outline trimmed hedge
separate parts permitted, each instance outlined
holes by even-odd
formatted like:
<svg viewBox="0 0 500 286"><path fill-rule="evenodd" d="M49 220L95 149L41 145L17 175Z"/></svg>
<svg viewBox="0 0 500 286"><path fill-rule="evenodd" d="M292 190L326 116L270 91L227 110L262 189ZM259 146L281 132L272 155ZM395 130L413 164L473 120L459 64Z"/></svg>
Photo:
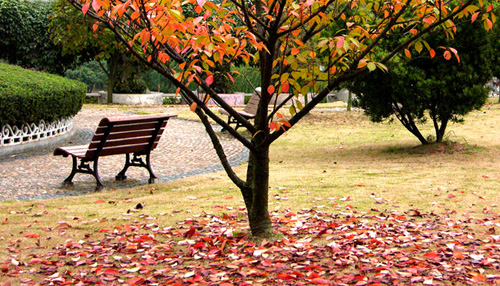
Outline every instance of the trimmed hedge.
<svg viewBox="0 0 500 286"><path fill-rule="evenodd" d="M37 123L43 120L46 122L52 122L63 117L73 117L82 107L86 92L86 85L77 81L64 78L56 75L28 70L16 66L0 63L0 126L5 124L21 126L23 124Z"/></svg>

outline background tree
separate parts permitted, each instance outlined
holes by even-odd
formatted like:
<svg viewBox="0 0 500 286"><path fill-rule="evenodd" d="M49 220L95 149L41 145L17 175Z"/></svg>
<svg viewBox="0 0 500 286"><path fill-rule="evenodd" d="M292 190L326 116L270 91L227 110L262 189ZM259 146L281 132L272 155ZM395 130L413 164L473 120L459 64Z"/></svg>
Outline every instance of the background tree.
<svg viewBox="0 0 500 286"><path fill-rule="evenodd" d="M256 236L272 236L273 230L268 211L269 159L270 146L289 128L296 124L332 91L341 84L370 70L385 67L389 60L401 52L410 53L409 47L423 35L429 32L452 34L453 19L481 16L487 29L491 29L495 19L491 11L495 7L486 0L482 6L471 6L472 1L380 0L274 0L252 1L241 0L219 1L194 0L180 1L127 0L123 1L97 0L68 0L78 9L115 33L135 56L170 80L202 121L226 172L233 183L239 187L245 202L252 234ZM230 63L236 59L246 62L256 61L260 68L261 86L260 101L254 121L246 120L218 96L211 86L214 81L214 75L210 68L215 63ZM245 179L240 178L232 169L209 118L218 123L250 150L249 160ZM196 83L214 100L245 127L251 136L245 136L237 132L202 102L187 86L192 82ZM288 100L296 98L300 93L307 94L317 85L320 80L325 86L305 105L295 101L287 109L291 113L286 118L282 111L288 101L276 102L273 95L277 93L289 93ZM403 36L410 35L405 42L394 44L385 57L374 62L374 48L386 42L389 36ZM331 37L321 38L319 32L338 21L347 23ZM318 53L327 51L329 56L323 68L315 64ZM195 5L195 15L187 17L183 13L185 6ZM426 52L435 53L430 45ZM256 50L256 54L249 54L252 49Z"/></svg>
<svg viewBox="0 0 500 286"><path fill-rule="evenodd" d="M50 36L48 30L49 20L47 16L50 12L51 8L51 3L47 1L0 0L0 58L5 60L9 63L39 70L44 70L51 73L63 75L66 69L74 67L77 63L77 57L70 55L63 55L61 47L57 46L50 41Z"/></svg>
<svg viewBox="0 0 500 286"><path fill-rule="evenodd" d="M143 63L131 56L126 47L112 32L102 29L98 30L94 30L93 22L86 18L81 18L81 12L76 11L69 3L63 0L58 0L54 4L51 16L50 28L53 42L62 47L62 52L66 55L78 55L83 57L88 60L95 59L99 64L101 68L107 76L107 102L112 104L112 96L113 92L131 93L142 93L147 89L146 84L143 78L143 74L146 68Z"/></svg>
<svg viewBox="0 0 500 286"><path fill-rule="evenodd" d="M484 24L476 21L474 24L460 25L454 38L434 33L426 35L424 39L433 47L451 46L458 51L457 60L445 60L453 55L450 51L438 49L439 57L419 56L410 59L398 57L388 67L390 71L386 72L378 70L355 79L349 88L357 95L357 103L374 122L380 122L394 116L423 144L427 144L433 141L442 142L449 122L463 122L463 116L474 110L480 109L485 103L488 97L487 83L492 77L492 70L491 61L493 54L489 40L488 33L480 27ZM420 123L426 122L428 117L431 121L435 132L435 136L424 136L419 129ZM380 54L384 55L388 52L381 46Z"/></svg>

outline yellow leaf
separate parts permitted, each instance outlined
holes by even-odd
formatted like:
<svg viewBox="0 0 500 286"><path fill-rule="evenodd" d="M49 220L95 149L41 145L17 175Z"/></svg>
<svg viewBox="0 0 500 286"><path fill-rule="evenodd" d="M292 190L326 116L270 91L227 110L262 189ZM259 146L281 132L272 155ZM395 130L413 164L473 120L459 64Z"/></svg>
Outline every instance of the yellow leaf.
<svg viewBox="0 0 500 286"><path fill-rule="evenodd" d="M368 71L374 71L376 69L376 65L372 62L370 62L367 64L367 68L370 70Z"/></svg>

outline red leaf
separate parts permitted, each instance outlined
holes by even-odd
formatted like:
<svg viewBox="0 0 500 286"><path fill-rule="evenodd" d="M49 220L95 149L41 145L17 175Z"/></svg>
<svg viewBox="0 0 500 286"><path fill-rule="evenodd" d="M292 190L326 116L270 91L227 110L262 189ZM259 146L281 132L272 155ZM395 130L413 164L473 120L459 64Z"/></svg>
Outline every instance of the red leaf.
<svg viewBox="0 0 500 286"><path fill-rule="evenodd" d="M277 130L277 124L274 122L270 122L269 128L271 129L269 130Z"/></svg>
<svg viewBox="0 0 500 286"><path fill-rule="evenodd" d="M36 238L40 237L40 235L35 233L25 233L24 232L23 237L32 238Z"/></svg>
<svg viewBox="0 0 500 286"><path fill-rule="evenodd" d="M86 14L88 11L90 6L90 2L87 2L87 3L83 5L82 9L83 15L87 15Z"/></svg>
<svg viewBox="0 0 500 286"><path fill-rule="evenodd" d="M431 58L434 58L436 54L437 53L433 50L435 49L431 49L430 52L429 50Z"/></svg>
<svg viewBox="0 0 500 286"><path fill-rule="evenodd" d="M116 270L111 268L106 269L103 273L109 275L117 275L120 273Z"/></svg>
<svg viewBox="0 0 500 286"><path fill-rule="evenodd" d="M474 14L473 15L471 18L471 21L472 23L475 22L478 17L480 13L481 12L477 12Z"/></svg>
<svg viewBox="0 0 500 286"><path fill-rule="evenodd" d="M102 200L99 200L95 202L95 204L99 204L106 203Z"/></svg>
<svg viewBox="0 0 500 286"><path fill-rule="evenodd" d="M343 37L339 37L336 39L338 39L336 44L336 48L338 49L342 49L342 48L344 44L345 38Z"/></svg>
<svg viewBox="0 0 500 286"><path fill-rule="evenodd" d="M213 75L209 75L208 77L207 75L206 81L207 85L211 85L214 81Z"/></svg>
<svg viewBox="0 0 500 286"><path fill-rule="evenodd" d="M267 89L268 92L271 96L275 91L275 87L273 85L269 85Z"/></svg>
<svg viewBox="0 0 500 286"><path fill-rule="evenodd" d="M282 92L287 93L288 93L289 89L289 85L288 81L284 81L281 85Z"/></svg>
<svg viewBox="0 0 500 286"><path fill-rule="evenodd" d="M194 227L192 225L191 228L183 234L184 238L191 238L194 234L195 236L196 231Z"/></svg>
<svg viewBox="0 0 500 286"><path fill-rule="evenodd" d="M329 281L322 278L315 278L310 281L314 284L321 285L331 285L333 284Z"/></svg>

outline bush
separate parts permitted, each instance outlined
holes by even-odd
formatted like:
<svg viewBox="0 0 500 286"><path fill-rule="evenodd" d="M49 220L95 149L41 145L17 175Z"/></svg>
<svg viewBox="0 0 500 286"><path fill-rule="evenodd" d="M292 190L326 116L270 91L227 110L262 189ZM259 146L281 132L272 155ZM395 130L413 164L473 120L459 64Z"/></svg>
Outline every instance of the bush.
<svg viewBox="0 0 500 286"><path fill-rule="evenodd" d="M78 67L74 69L68 70L65 73L65 77L71 79L79 81L85 83L87 86L87 92L91 92L95 90L105 90L107 82L107 77L99 65L97 61L90 61L92 62L85 63Z"/></svg>
<svg viewBox="0 0 500 286"><path fill-rule="evenodd" d="M254 92L254 88L261 86L260 79L260 73L259 68L255 67L245 66L240 66L231 69L238 72L242 75L238 75L232 74L235 82L234 86L237 92L250 93L250 94ZM249 80L252 84L248 83Z"/></svg>
<svg viewBox="0 0 500 286"><path fill-rule="evenodd" d="M63 117L73 117L82 107L83 101L85 97L86 87L83 83L58 76L46 73L27 70L16 66L0 63L0 125L6 124L19 126L23 124L33 123L37 123L43 120L47 122L52 122Z"/></svg>

